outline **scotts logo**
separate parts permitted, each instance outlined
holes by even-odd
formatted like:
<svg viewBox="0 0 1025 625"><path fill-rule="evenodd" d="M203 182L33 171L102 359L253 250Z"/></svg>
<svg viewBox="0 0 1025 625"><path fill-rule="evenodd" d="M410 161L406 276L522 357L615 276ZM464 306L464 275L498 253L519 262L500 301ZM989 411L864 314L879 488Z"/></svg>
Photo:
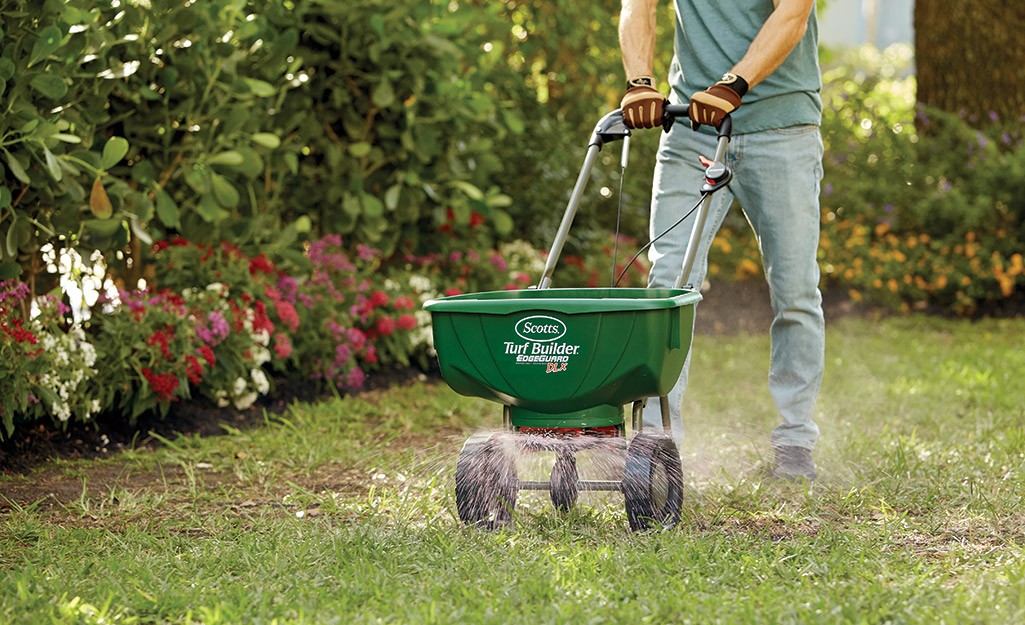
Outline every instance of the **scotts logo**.
<svg viewBox="0 0 1025 625"><path fill-rule="evenodd" d="M552 317L539 315L535 315L521 320L515 325L515 331L518 336L528 341L541 342L547 342L557 340L566 334L566 325L560 320Z"/></svg>

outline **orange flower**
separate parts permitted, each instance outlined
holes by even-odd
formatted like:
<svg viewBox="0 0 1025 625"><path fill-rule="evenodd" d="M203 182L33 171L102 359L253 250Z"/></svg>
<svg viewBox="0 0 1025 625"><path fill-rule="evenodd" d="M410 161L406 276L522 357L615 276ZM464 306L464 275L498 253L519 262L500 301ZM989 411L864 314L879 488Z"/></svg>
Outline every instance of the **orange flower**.
<svg viewBox="0 0 1025 625"><path fill-rule="evenodd" d="M1004 296L1007 297L1013 293L1015 280L1006 274L1001 274L998 278L999 285Z"/></svg>
<svg viewBox="0 0 1025 625"><path fill-rule="evenodd" d="M1025 273L1025 264L1023 264L1023 257L1021 253L1015 253L1010 257L1011 265L1009 275L1017 275Z"/></svg>

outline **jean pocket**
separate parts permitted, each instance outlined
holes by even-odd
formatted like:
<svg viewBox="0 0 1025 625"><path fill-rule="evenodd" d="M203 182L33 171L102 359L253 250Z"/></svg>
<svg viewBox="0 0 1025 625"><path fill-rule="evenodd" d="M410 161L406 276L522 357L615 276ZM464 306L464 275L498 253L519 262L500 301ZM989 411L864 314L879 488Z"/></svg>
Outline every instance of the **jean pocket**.
<svg viewBox="0 0 1025 625"><path fill-rule="evenodd" d="M804 125L797 125L784 128L772 129L772 132L783 135L796 135L814 132L818 130L818 126L813 124L806 124Z"/></svg>

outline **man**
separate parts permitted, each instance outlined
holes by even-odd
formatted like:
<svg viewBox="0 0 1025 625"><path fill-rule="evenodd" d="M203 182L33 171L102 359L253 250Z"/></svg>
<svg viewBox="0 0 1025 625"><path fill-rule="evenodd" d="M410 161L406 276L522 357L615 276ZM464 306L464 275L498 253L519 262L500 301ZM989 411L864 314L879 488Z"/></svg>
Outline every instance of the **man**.
<svg viewBox="0 0 1025 625"><path fill-rule="evenodd" d="M650 230L652 238L663 232L698 202L704 169L697 156L714 154L715 131L726 114L732 115L734 135L726 158L735 175L730 187L715 194L694 267L684 282L699 289L706 275L708 250L734 198L739 201L760 245L773 311L769 388L783 421L771 434L775 454L774 477L787 479L816 478L811 452L819 434L812 415L824 371L824 328L817 259L820 216L818 200L823 146L818 127L821 117L821 78L817 57L817 23L813 0L675 0L675 51L670 70L671 102L690 102L691 125L679 123L662 137L655 170ZM657 0L622 0L619 34L628 88L621 104L628 127L648 128L660 126L665 98L656 88L653 70ZM649 286L670 287L682 268L684 254L693 223L694 215L652 246L648 254L652 264ZM681 408L690 360L689 355L681 377L669 396L674 438L679 442L683 432ZM645 426L660 427L661 419L657 398L645 405Z"/></svg>

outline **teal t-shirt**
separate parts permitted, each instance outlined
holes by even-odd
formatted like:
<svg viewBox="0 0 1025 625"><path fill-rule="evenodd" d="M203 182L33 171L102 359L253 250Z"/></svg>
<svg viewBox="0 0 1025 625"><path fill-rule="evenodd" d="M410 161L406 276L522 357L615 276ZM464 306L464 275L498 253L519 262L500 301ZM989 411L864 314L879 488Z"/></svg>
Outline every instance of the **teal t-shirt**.
<svg viewBox="0 0 1025 625"><path fill-rule="evenodd" d="M675 0L676 17L675 52L669 79L675 101L687 103L692 94L713 85L740 60L774 9L773 0ZM742 105L732 114L735 135L809 124L820 125L822 106L820 94L822 83L818 60L818 32L816 10L812 8L805 35L780 66L762 82L751 89L743 98ZM711 132L715 130L702 126L702 131Z"/></svg>

